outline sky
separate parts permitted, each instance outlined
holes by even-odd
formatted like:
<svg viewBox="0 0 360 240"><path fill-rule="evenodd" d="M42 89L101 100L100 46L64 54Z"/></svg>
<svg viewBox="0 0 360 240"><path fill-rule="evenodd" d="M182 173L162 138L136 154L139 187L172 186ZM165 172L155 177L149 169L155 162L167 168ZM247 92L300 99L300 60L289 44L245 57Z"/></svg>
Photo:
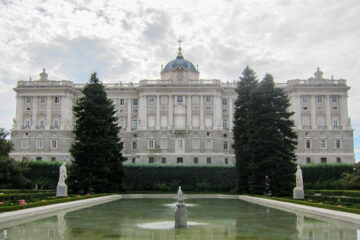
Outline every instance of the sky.
<svg viewBox="0 0 360 240"><path fill-rule="evenodd" d="M272 74L276 82L285 82L292 79L307 79L312 77L318 66L324 73L323 78L346 79L350 88L348 102L354 137L356 159L360 162L360 108L356 106L360 101L360 2L356 0L238 0L165 0L137 1L110 0L106 1L94 0L21 0L0 0L0 128L11 129L16 105L14 88L19 80L39 79L39 73L45 68L51 80L70 80L76 83L86 83L91 73L95 71L103 82L137 82L143 79L159 79L161 67L177 56L178 39L182 39L183 57L199 65L200 77L220 79L225 82L237 80L247 65L255 70L260 80L267 73Z"/></svg>

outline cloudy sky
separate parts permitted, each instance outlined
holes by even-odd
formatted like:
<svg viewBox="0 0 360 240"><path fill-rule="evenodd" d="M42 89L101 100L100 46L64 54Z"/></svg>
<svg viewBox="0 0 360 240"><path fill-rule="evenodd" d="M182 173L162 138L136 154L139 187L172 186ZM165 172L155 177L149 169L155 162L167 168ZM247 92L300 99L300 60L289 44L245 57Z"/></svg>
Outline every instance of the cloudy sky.
<svg viewBox="0 0 360 240"><path fill-rule="evenodd" d="M38 79L42 68L46 68L51 80L67 79L77 83L86 82L93 71L97 71L103 82L136 82L142 79L157 79L162 65L175 58L177 51L177 40L181 37L184 57L198 65L202 78L218 78L224 81L232 81L237 79L246 65L251 66L261 79L267 71L272 74L277 82L285 82L290 79L306 79L312 76L318 65L324 73L324 78L345 78L351 89L349 93L349 112L354 130L356 152L360 152L360 108L356 106L360 101L360 4L358 0L221 0L142 1L58 0L49 1L22 0L0 0L0 127L11 128L15 112L15 95L13 90L18 80ZM356 157L360 161L360 153Z"/></svg>

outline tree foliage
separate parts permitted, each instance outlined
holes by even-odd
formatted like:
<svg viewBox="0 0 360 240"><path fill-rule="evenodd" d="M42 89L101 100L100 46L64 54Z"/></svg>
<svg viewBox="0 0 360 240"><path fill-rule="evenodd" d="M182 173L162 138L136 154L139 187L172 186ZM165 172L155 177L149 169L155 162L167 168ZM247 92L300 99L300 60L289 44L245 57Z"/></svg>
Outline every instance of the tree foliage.
<svg viewBox="0 0 360 240"><path fill-rule="evenodd" d="M248 67L246 67L237 89L238 97L235 103L234 126L234 145L238 178L238 191L259 194L270 193L273 195L287 195L291 194L295 179L296 161L295 153L297 136L293 130L294 122L289 118L294 114L287 111L290 105L289 100L281 88L275 88L273 79L271 75L267 74L261 82L257 83L254 72Z"/></svg>
<svg viewBox="0 0 360 240"><path fill-rule="evenodd" d="M119 191L121 188L121 183L123 175L122 164L124 160L121 153L122 147L119 135L120 128L117 124L117 120L115 107L110 99L108 99L104 88L94 72L93 73L90 78L89 82L82 91L83 95L77 102L73 108L74 115L76 119L74 130L74 141L70 150L71 155L74 159L70 169L69 178L70 188L77 192L86 192L90 191L101 192L106 192Z"/></svg>

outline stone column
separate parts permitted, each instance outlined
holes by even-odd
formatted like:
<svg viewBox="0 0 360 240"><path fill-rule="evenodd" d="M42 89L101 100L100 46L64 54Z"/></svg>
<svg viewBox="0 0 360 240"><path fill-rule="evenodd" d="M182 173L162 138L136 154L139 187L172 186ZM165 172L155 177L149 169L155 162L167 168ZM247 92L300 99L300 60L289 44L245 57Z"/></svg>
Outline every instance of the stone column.
<svg viewBox="0 0 360 240"><path fill-rule="evenodd" d="M24 125L23 120L23 113L24 109L23 100L24 100L21 96L17 96L16 107L16 126L13 127L20 130L23 125Z"/></svg>
<svg viewBox="0 0 360 240"><path fill-rule="evenodd" d="M214 95L213 104L213 129L222 129L220 128L220 124L222 121L222 115L221 100L220 96Z"/></svg>
<svg viewBox="0 0 360 240"><path fill-rule="evenodd" d="M37 122L38 105L38 97L35 97L33 98L32 107L33 105L32 110L32 119L31 128L34 129L35 129L38 123Z"/></svg>
<svg viewBox="0 0 360 240"><path fill-rule="evenodd" d="M192 116L191 103L191 95L187 95L189 96L186 96L187 100L187 129L192 129L192 124L191 120Z"/></svg>
<svg viewBox="0 0 360 240"><path fill-rule="evenodd" d="M51 118L52 108L51 110L52 106L52 99L49 95L49 97L47 97L47 107L46 122L46 129L50 129L51 123Z"/></svg>
<svg viewBox="0 0 360 240"><path fill-rule="evenodd" d="M156 96L156 127L154 128L159 129L160 129L160 96Z"/></svg>
<svg viewBox="0 0 360 240"><path fill-rule="evenodd" d="M143 108L140 114L141 114L142 118L141 116L142 129L145 130L147 129L147 96L142 96L141 99L142 97L142 102Z"/></svg>
<svg viewBox="0 0 360 240"><path fill-rule="evenodd" d="M169 111L168 122L169 120L168 124L168 128L171 129L173 128L173 96L171 95L169 95L168 104L169 102L169 109L168 109Z"/></svg>
<svg viewBox="0 0 360 240"><path fill-rule="evenodd" d="M228 99L229 105L229 121L228 125L231 132L232 131L233 125L233 99L231 98Z"/></svg>
<svg viewBox="0 0 360 240"><path fill-rule="evenodd" d="M344 96L339 97L339 101L340 122L341 120L340 124L343 128L344 129L349 129L351 127L349 123L348 122L348 115L347 98L347 94L343 95Z"/></svg>
<svg viewBox="0 0 360 240"><path fill-rule="evenodd" d="M204 96L202 95L200 95L200 129L202 129L203 131L204 127Z"/></svg>
<svg viewBox="0 0 360 240"><path fill-rule="evenodd" d="M316 97L314 96L310 96L310 97L309 101L310 99L311 115L311 123L312 129L316 129L317 128L316 115ZM294 109L297 111L301 111L301 109Z"/></svg>
<svg viewBox="0 0 360 240"><path fill-rule="evenodd" d="M126 131L131 131L131 117L132 111L131 113L132 108L131 107L132 103L132 99L130 98L128 98L127 101L127 120Z"/></svg>
<svg viewBox="0 0 360 240"><path fill-rule="evenodd" d="M325 106L326 123L327 128L330 129L332 128L331 117L331 111L330 96L324 96Z"/></svg>

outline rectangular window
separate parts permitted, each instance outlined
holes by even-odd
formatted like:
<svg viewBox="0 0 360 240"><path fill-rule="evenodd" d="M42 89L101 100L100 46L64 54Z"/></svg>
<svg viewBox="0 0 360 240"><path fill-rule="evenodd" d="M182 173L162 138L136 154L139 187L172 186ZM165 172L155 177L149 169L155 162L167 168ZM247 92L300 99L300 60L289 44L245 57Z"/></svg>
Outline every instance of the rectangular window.
<svg viewBox="0 0 360 240"><path fill-rule="evenodd" d="M57 141L58 140L55 139L51 140L51 149L57 149Z"/></svg>
<svg viewBox="0 0 360 240"><path fill-rule="evenodd" d="M138 105L138 99L133 99L133 105L136 106Z"/></svg>
<svg viewBox="0 0 360 240"><path fill-rule="evenodd" d="M125 127L125 120L124 119L120 119L119 122L119 127L120 125L121 129L125 129L126 125Z"/></svg>
<svg viewBox="0 0 360 240"><path fill-rule="evenodd" d="M149 139L148 142L148 149L154 149L155 146L154 141L155 140Z"/></svg>
<svg viewBox="0 0 360 240"><path fill-rule="evenodd" d="M211 164L211 157L207 157L207 164Z"/></svg>
<svg viewBox="0 0 360 240"><path fill-rule="evenodd" d="M334 120L333 121L333 127L337 127L338 125L338 120L336 119Z"/></svg>
<svg viewBox="0 0 360 240"><path fill-rule="evenodd" d="M137 120L133 120L132 127L132 129L137 129Z"/></svg>
<svg viewBox="0 0 360 240"><path fill-rule="evenodd" d="M166 138L161 138L160 141L160 148L163 149L167 149L168 147L168 143L167 145L168 141Z"/></svg>
<svg viewBox="0 0 360 240"><path fill-rule="evenodd" d="M154 163L154 157L149 157L149 163Z"/></svg>
<svg viewBox="0 0 360 240"><path fill-rule="evenodd" d="M223 105L227 105L228 102L226 98L224 98L223 101Z"/></svg>
<svg viewBox="0 0 360 240"><path fill-rule="evenodd" d="M25 122L25 126L26 128L30 128L30 120L26 120Z"/></svg>
<svg viewBox="0 0 360 240"><path fill-rule="evenodd" d="M137 149L137 142L135 141L133 142L132 143L132 148L133 150Z"/></svg>
<svg viewBox="0 0 360 240"><path fill-rule="evenodd" d="M223 129L227 130L228 129L227 120L223 120Z"/></svg>
<svg viewBox="0 0 360 240"><path fill-rule="evenodd" d="M316 97L317 101L318 102L320 103L323 102L323 97L322 96L318 96Z"/></svg>
<svg viewBox="0 0 360 240"><path fill-rule="evenodd" d="M45 103L45 97L40 97L40 103Z"/></svg>
<svg viewBox="0 0 360 240"><path fill-rule="evenodd" d="M307 149L311 149L311 140L306 140L305 145L306 150Z"/></svg>
<svg viewBox="0 0 360 240"><path fill-rule="evenodd" d="M195 149L199 149L200 148L199 145L199 139L193 139L192 142L192 148Z"/></svg>
<svg viewBox="0 0 360 240"><path fill-rule="evenodd" d="M303 102L308 102L309 97L307 96L303 96L302 99Z"/></svg>
<svg viewBox="0 0 360 240"><path fill-rule="evenodd" d="M40 128L44 128L45 125L45 121L44 120L40 120L40 125L39 123Z"/></svg>
<svg viewBox="0 0 360 240"><path fill-rule="evenodd" d="M59 103L60 101L60 97L55 97L54 100L55 103Z"/></svg>
<svg viewBox="0 0 360 240"><path fill-rule="evenodd" d="M206 143L206 149L212 149L212 140L207 140Z"/></svg>
<svg viewBox="0 0 360 240"><path fill-rule="evenodd" d="M39 149L43 149L43 139L36 139L36 148Z"/></svg>
<svg viewBox="0 0 360 240"><path fill-rule="evenodd" d="M337 157L336 160L337 163L341 163L341 157Z"/></svg>
<svg viewBox="0 0 360 240"><path fill-rule="evenodd" d="M194 164L198 164L199 163L198 158L199 157L194 157Z"/></svg>
<svg viewBox="0 0 360 240"><path fill-rule="evenodd" d="M54 125L55 127L59 127L59 120L54 120Z"/></svg>
<svg viewBox="0 0 360 240"><path fill-rule="evenodd" d="M336 96L332 96L332 98L331 96L332 102L337 102L337 97Z"/></svg>
<svg viewBox="0 0 360 240"><path fill-rule="evenodd" d="M183 158L179 157L177 159L177 163L180 164L184 163L183 162Z"/></svg>
<svg viewBox="0 0 360 240"><path fill-rule="evenodd" d="M26 100L27 103L31 103L31 97L27 97Z"/></svg>
<svg viewBox="0 0 360 240"><path fill-rule="evenodd" d="M306 163L309 164L311 163L311 158L310 157L306 157Z"/></svg>
<svg viewBox="0 0 360 240"><path fill-rule="evenodd" d="M341 149L341 140L337 139L336 138L336 142L335 146L336 144L336 149Z"/></svg>
<svg viewBox="0 0 360 240"><path fill-rule="evenodd" d="M182 139L178 139L177 141L178 145L178 148L181 149L183 148L183 140Z"/></svg>
<svg viewBox="0 0 360 240"><path fill-rule="evenodd" d="M41 161L42 159L42 157L36 157L37 162L38 161Z"/></svg>
<svg viewBox="0 0 360 240"><path fill-rule="evenodd" d="M56 161L56 157L51 157L51 161Z"/></svg>
<svg viewBox="0 0 360 240"><path fill-rule="evenodd" d="M326 149L326 140L322 139L321 141L320 139L320 148L322 149Z"/></svg>
<svg viewBox="0 0 360 240"><path fill-rule="evenodd" d="M154 102L155 100L155 96L149 96L149 102Z"/></svg>
<svg viewBox="0 0 360 240"><path fill-rule="evenodd" d="M136 158L132 158L132 163L136 163Z"/></svg>
<svg viewBox="0 0 360 240"><path fill-rule="evenodd" d="M322 157L321 159L321 163L327 163L327 158L326 157Z"/></svg>
<svg viewBox="0 0 360 240"><path fill-rule="evenodd" d="M125 104L125 100L124 99L120 99L120 105L124 105Z"/></svg>
<svg viewBox="0 0 360 240"><path fill-rule="evenodd" d="M177 102L179 103L183 102L183 96L177 96Z"/></svg>
<svg viewBox="0 0 360 240"><path fill-rule="evenodd" d="M205 101L207 102L211 102L211 96L205 96Z"/></svg>
<svg viewBox="0 0 360 240"><path fill-rule="evenodd" d="M23 139L22 142L22 149L28 149L29 145L29 140L27 139Z"/></svg>
<svg viewBox="0 0 360 240"><path fill-rule="evenodd" d="M337 106L332 106L333 111L334 110L337 110Z"/></svg>
<svg viewBox="0 0 360 240"><path fill-rule="evenodd" d="M228 150L228 142L224 142L224 144L223 147L224 145L224 150Z"/></svg>
<svg viewBox="0 0 360 240"><path fill-rule="evenodd" d="M228 164L228 159L227 158L223 159L225 160L225 164Z"/></svg>
<svg viewBox="0 0 360 240"><path fill-rule="evenodd" d="M165 164L166 164L166 157L162 157L162 163Z"/></svg>

